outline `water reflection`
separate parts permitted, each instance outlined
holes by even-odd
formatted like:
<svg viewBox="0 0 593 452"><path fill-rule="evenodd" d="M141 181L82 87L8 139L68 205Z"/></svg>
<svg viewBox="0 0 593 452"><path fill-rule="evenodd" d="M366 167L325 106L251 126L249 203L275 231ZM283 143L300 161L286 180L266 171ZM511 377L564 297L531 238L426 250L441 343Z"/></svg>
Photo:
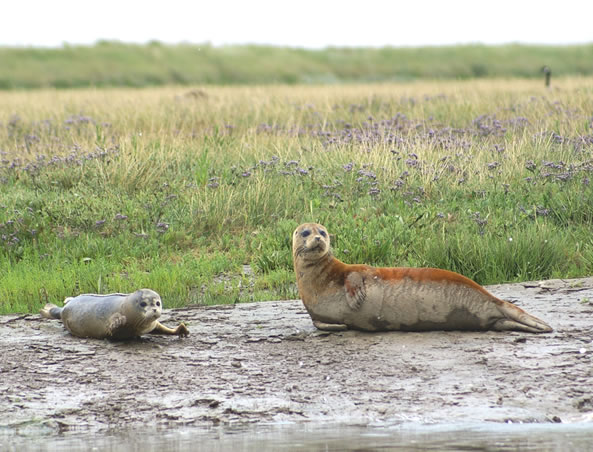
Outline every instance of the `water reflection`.
<svg viewBox="0 0 593 452"><path fill-rule="evenodd" d="M174 451L178 452L202 450L211 451L363 451L377 450L402 451L418 450L441 451L543 451L556 452L593 450L593 423L559 424L513 424L482 423L478 424L425 425L415 424L402 424L395 426L377 426L293 424L287 425L248 425L235 427L187 428L157 432L153 431L131 431L110 435L94 435L69 432L58 436L30 428L17 432L0 431L0 451L55 451L66 452L84 450L123 452L135 451L152 452Z"/></svg>

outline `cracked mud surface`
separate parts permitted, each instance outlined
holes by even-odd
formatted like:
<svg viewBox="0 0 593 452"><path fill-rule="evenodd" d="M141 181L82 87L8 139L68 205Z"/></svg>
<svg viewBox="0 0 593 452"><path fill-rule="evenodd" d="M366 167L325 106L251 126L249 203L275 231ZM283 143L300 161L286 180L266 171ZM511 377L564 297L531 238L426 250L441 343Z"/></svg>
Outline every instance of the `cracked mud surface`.
<svg viewBox="0 0 593 452"><path fill-rule="evenodd" d="M182 320L190 329L190 337L149 336L128 343L75 338L66 332L60 321L43 319L36 315L0 316L0 432L17 432L35 425L51 436L67 431L110 432L138 428L174 428L242 423L325 422L349 424L379 422L457 423L462 422L593 422L593 278L491 286L488 290L550 323L556 330L550 334L483 332L366 333L354 331L331 333L316 331L300 300L164 310L161 322L171 327Z"/></svg>

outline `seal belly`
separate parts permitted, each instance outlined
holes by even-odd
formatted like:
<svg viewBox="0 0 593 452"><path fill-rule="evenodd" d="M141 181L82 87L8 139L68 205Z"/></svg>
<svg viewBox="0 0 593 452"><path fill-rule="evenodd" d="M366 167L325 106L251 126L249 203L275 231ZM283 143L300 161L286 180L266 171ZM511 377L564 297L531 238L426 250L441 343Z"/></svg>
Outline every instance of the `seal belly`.
<svg viewBox="0 0 593 452"><path fill-rule="evenodd" d="M463 284L451 283L445 284L435 281L418 281L407 277L397 281L386 281L378 277L373 279L367 290L367 299L359 311L350 313L344 322L352 328L374 331L398 330L407 331L448 330L478 330L487 329L501 315L495 304L485 295Z"/></svg>

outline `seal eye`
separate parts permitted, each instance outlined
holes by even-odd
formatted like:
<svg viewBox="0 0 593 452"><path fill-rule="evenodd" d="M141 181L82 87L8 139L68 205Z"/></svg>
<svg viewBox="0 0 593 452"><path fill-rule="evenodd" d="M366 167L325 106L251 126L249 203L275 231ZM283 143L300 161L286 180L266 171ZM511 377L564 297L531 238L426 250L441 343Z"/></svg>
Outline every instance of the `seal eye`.
<svg viewBox="0 0 593 452"><path fill-rule="evenodd" d="M326 237L326 232L322 230L320 230L320 235L324 237Z"/></svg>
<svg viewBox="0 0 593 452"><path fill-rule="evenodd" d="M160 306L161 302L160 304L160 301L157 301L156 304L156 306Z"/></svg>
<svg viewBox="0 0 593 452"><path fill-rule="evenodd" d="M306 230L302 232L301 235L302 237L306 237L310 235L310 231L308 230Z"/></svg>
<svg viewBox="0 0 593 452"><path fill-rule="evenodd" d="M147 305L147 303L143 301L140 303L141 308L142 307L146 307Z"/></svg>

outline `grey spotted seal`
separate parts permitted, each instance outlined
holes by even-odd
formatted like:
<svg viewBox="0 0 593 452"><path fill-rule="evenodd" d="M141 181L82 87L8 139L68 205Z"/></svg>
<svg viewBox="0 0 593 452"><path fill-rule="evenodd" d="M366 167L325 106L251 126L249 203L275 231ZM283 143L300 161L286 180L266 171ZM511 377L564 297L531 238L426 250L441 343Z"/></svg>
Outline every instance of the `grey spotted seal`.
<svg viewBox="0 0 593 452"><path fill-rule="evenodd" d="M343 330L349 328L370 331L400 330L405 331L450 330L513 330L537 333L554 331L548 324L506 301L500 300L471 279L457 273L441 269L396 267L379 268L366 265L349 265L335 258L331 251L329 234L323 225L312 223L305 223L296 228L293 235L293 259L297 285L302 300L316 327L323 330Z"/></svg>
<svg viewBox="0 0 593 452"><path fill-rule="evenodd" d="M84 294L74 297L66 298L64 308L59 307L54 304L46 304L44 308L40 310L40 314L46 318L61 319L65 327L72 335L80 337L101 339L108 338L120 340L133 338L148 333L187 336L189 332L186 326L182 323L173 329L162 325L158 320L162 311L162 301L158 293L149 289L141 289L129 294L116 293L103 295L97 294Z"/></svg>

